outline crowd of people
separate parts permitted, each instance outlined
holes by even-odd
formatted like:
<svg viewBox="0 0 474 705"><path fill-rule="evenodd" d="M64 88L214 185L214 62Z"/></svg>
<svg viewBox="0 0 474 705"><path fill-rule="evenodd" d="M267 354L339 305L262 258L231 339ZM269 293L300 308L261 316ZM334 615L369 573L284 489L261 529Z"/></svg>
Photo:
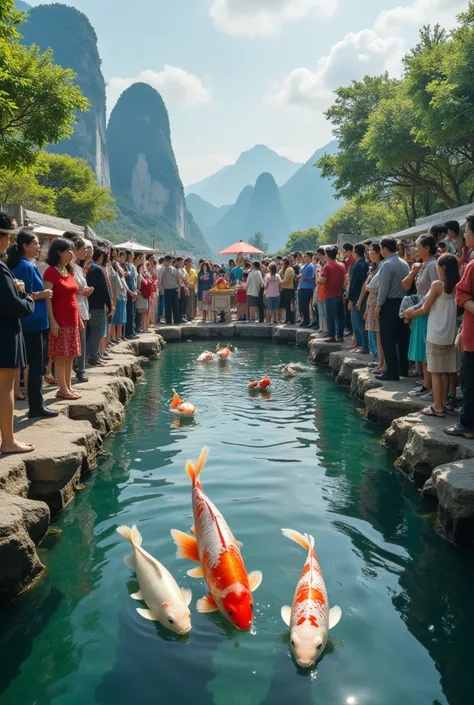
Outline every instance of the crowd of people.
<svg viewBox="0 0 474 705"><path fill-rule="evenodd" d="M73 233L65 233L45 247L31 229L22 229L11 245L12 221L8 215L0 212L0 291L2 303L0 318L5 341L0 352L0 428L2 453L29 452L33 447L14 438L13 415L15 398L28 400L30 419L56 416L59 411L44 407L43 385L56 385L58 399L80 399L79 384L88 381L87 368L105 365L120 340L131 340L158 324L181 324L210 317L213 289L220 285L234 289L238 322L295 325L318 330L322 341L343 343L351 335L349 349L374 356L371 368L379 380L396 381L401 377L419 377L410 395L427 402L421 413L441 418L455 410L460 366L463 403L460 421L445 432L474 439L474 216L468 216L463 238L457 221L434 227L429 233L418 238L412 249L388 236L377 242L320 247L314 252L297 252L253 262L241 255L223 265L200 259L195 269L191 258L148 255L112 247L99 247Z"/></svg>

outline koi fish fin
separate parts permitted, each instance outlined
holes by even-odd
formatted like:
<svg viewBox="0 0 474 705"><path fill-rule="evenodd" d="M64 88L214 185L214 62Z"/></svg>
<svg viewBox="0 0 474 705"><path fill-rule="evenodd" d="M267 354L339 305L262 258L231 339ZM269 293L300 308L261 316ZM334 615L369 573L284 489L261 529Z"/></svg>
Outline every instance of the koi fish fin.
<svg viewBox="0 0 474 705"><path fill-rule="evenodd" d="M237 545L239 548L239 549L243 547L244 543L243 545L243 542L239 541L236 541Z"/></svg>
<svg viewBox="0 0 474 705"><path fill-rule="evenodd" d="M216 352L219 352L221 349L219 344L217 344L216 347Z"/></svg>
<svg viewBox="0 0 474 705"><path fill-rule="evenodd" d="M196 529L194 525L190 528L191 533L195 536L196 534Z"/></svg>
<svg viewBox="0 0 474 705"><path fill-rule="evenodd" d="M173 388L173 395L174 393L173 399L170 405L170 408L173 409L178 407L182 402L181 398L179 396L175 390Z"/></svg>
<svg viewBox="0 0 474 705"><path fill-rule="evenodd" d="M186 470L188 475L192 481L194 483L198 478L207 461L209 450L207 447L204 447L201 452L197 462L195 462L188 460L186 463Z"/></svg>
<svg viewBox="0 0 474 705"><path fill-rule="evenodd" d="M331 629L335 627L339 622L342 616L342 611L340 607L339 606L335 606L329 610L329 629Z"/></svg>
<svg viewBox="0 0 474 705"><path fill-rule="evenodd" d="M127 567L132 570L135 570L135 563L133 555L129 555L131 556L125 556L124 558L124 562Z"/></svg>
<svg viewBox="0 0 474 705"><path fill-rule="evenodd" d="M201 614L214 612L219 610L219 609L214 599L211 595L204 596L206 597L200 598L197 602L197 611Z"/></svg>
<svg viewBox="0 0 474 705"><path fill-rule="evenodd" d="M204 575L203 570L201 566L198 566L197 568L187 571L187 575L190 577L198 579L203 578L204 578Z"/></svg>
<svg viewBox="0 0 474 705"><path fill-rule="evenodd" d="M196 538L178 530L172 529L170 533L177 547L177 558L185 558L193 561L199 563L200 561L198 550L197 542Z"/></svg>
<svg viewBox="0 0 474 705"><path fill-rule="evenodd" d="M283 606L281 609L281 615L283 620L287 626L290 626L291 616L291 607L287 606Z"/></svg>
<svg viewBox="0 0 474 705"><path fill-rule="evenodd" d="M257 590L261 583L263 579L263 575L261 571L252 571L248 576L251 593Z"/></svg>
<svg viewBox="0 0 474 705"><path fill-rule="evenodd" d="M135 524L132 528L123 525L116 528L117 532L127 539L131 544L135 546L140 547L142 543L142 537Z"/></svg>
<svg viewBox="0 0 474 705"><path fill-rule="evenodd" d="M314 538L307 534L303 535L297 531L290 529L282 529L283 535L295 542L301 546L308 551L314 547Z"/></svg>
<svg viewBox="0 0 474 705"><path fill-rule="evenodd" d="M145 619L152 621L158 621L158 619L152 614L150 610L145 609L141 608L137 608L137 613Z"/></svg>
<svg viewBox="0 0 474 705"><path fill-rule="evenodd" d="M192 593L191 589L181 588L182 597L185 604L187 607L191 603L192 597Z"/></svg>
<svg viewBox="0 0 474 705"><path fill-rule="evenodd" d="M130 595L131 598L135 600L144 600L144 598L140 590L138 592L131 594Z"/></svg>

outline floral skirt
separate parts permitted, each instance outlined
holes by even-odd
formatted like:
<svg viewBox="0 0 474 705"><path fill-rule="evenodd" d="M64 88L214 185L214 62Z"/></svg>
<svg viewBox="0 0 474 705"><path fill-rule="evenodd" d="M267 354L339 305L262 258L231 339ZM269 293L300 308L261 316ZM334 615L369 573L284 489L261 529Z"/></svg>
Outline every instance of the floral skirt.
<svg viewBox="0 0 474 705"><path fill-rule="evenodd" d="M202 306L203 310L209 310L212 304L212 296L210 290L208 291L204 291L202 295L203 296L202 301Z"/></svg>
<svg viewBox="0 0 474 705"><path fill-rule="evenodd" d="M48 353L49 357L54 359L60 357L75 357L81 355L81 346L79 328L77 327L60 327L58 337L53 336L50 331L49 338Z"/></svg>

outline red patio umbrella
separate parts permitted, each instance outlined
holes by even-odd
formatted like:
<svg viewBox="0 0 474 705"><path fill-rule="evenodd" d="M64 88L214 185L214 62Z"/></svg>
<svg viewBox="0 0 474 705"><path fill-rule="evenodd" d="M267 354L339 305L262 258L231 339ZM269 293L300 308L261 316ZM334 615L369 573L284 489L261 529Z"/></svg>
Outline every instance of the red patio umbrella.
<svg viewBox="0 0 474 705"><path fill-rule="evenodd" d="M223 250L218 253L220 255L234 255L245 254L249 255L256 254L264 254L264 252L254 247L248 243L242 240L240 240Z"/></svg>

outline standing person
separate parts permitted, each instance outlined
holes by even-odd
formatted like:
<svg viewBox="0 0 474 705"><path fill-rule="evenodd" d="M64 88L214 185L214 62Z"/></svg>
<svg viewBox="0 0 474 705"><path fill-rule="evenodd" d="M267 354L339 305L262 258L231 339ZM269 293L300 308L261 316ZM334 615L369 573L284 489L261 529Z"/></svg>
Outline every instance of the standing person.
<svg viewBox="0 0 474 705"><path fill-rule="evenodd" d="M0 347L0 428L1 439L0 454L31 453L35 448L33 444L20 442L15 437L13 428L14 420L14 389L17 370L26 367L27 359L24 340L20 321L34 313L35 304L31 297L25 294L23 281L15 279L5 262L0 258L0 330L2 343ZM10 244L11 231L13 227L12 219L5 212L0 212L0 257L4 254Z"/></svg>
<svg viewBox="0 0 474 705"><path fill-rule="evenodd" d="M79 289L72 264L74 257L74 246L71 241L60 236L52 242L47 259L49 266L44 275L45 288L53 291L53 299L47 299L47 304L50 327L49 340L49 356L55 360L55 366L59 389L55 395L59 398L73 400L82 397L72 386L72 369L74 357L81 356L80 331L82 327L82 321L79 316L79 309L76 295Z"/></svg>
<svg viewBox="0 0 474 705"><path fill-rule="evenodd" d="M48 353L48 331L49 327L46 300L51 299L53 295L52 291L45 290L43 281L35 265L35 258L39 255L40 245L37 237L32 231L24 230L18 234L16 241L8 250L7 265L16 279L24 282L24 291L35 303L34 312L21 320L21 325L25 344L28 369L28 388L29 418L45 418L57 416L59 412L45 408L42 392L43 378L45 373ZM2 299L2 306L7 304Z"/></svg>
<svg viewBox="0 0 474 705"><path fill-rule="evenodd" d="M89 287L82 266L85 260L86 254L86 242L81 238L77 238L75 242L75 259L73 265L75 278L79 288L77 294L77 299L79 310L79 315L82 321L83 326L80 332L81 348L81 355L76 358L76 372L75 383L84 383L88 381L85 370L87 358L87 328L90 316L88 298L93 292L93 287Z"/></svg>
<svg viewBox="0 0 474 705"><path fill-rule="evenodd" d="M104 259L104 251L96 247L93 252L93 258L86 276L87 285L93 289L93 291L88 300L89 304L89 312L90 316L87 328L86 343L87 354L89 365L96 366L100 364L101 341L106 333L107 325L107 317L112 314L113 309L112 300L104 270L102 266Z"/></svg>
<svg viewBox="0 0 474 705"><path fill-rule="evenodd" d="M458 221L453 220L445 223L444 226L447 232L447 236L445 239L447 247L447 252L451 254L457 255L460 253L462 246L462 240L460 236L460 226Z"/></svg>
<svg viewBox="0 0 474 705"><path fill-rule="evenodd" d="M318 262L316 268L316 305L318 310L319 324L319 329L320 337L324 338L328 337L325 304L325 285L320 283L319 282L321 278L323 268L326 261L326 257L325 248L321 246L318 248L316 253Z"/></svg>
<svg viewBox="0 0 474 705"><path fill-rule="evenodd" d="M194 320L196 316L196 301L197 279L197 272L192 266L192 261L190 257L184 260L184 267L187 275L188 291L187 308L186 312L188 321Z"/></svg>
<svg viewBox="0 0 474 705"><path fill-rule="evenodd" d="M158 303L159 298L158 281L158 271L156 259L153 253L146 256L146 264L147 270L151 277L154 285L150 299L149 310L149 324L155 324L157 319Z"/></svg>
<svg viewBox="0 0 474 705"><path fill-rule="evenodd" d="M211 299L210 290L213 286L213 276L208 262L203 261L200 266L198 277L198 302L200 303L202 312L202 322L205 323L207 319L207 315L210 310L211 304Z"/></svg>
<svg viewBox="0 0 474 705"><path fill-rule="evenodd" d="M265 282L265 291L267 299L267 324L275 324L278 310L280 306L281 276L277 272L277 268L275 264L269 264L269 273L266 274L264 282Z"/></svg>
<svg viewBox="0 0 474 705"><path fill-rule="evenodd" d="M125 330L126 339L135 339L138 337L135 332L136 301L137 297L137 275L135 266L133 260L133 253L128 249L125 254L125 278L128 290L127 297L127 320Z"/></svg>
<svg viewBox="0 0 474 705"><path fill-rule="evenodd" d="M280 307L285 311L285 324L294 324L295 322L294 304L295 298L295 274L294 270L290 265L290 261L288 257L284 257L282 260L282 266L280 271L281 283Z"/></svg>
<svg viewBox="0 0 474 705"><path fill-rule="evenodd" d="M347 296L349 309L351 313L351 318L352 326L358 345L356 352L368 355L369 351L368 334L365 328L365 321L364 317L367 303L366 298L366 293L364 287L369 271L369 266L365 256L365 245L361 244L356 244L354 248L354 263L351 268L350 282Z"/></svg>
<svg viewBox="0 0 474 705"><path fill-rule="evenodd" d="M322 270L318 283L324 285L325 305L326 318L328 337L327 342L344 342L344 306L343 291L346 272L343 264L337 261L338 249L336 246L326 247L325 255L327 260Z"/></svg>
<svg viewBox="0 0 474 705"><path fill-rule="evenodd" d="M421 306L422 300L428 293L434 281L438 280L438 275L436 262L437 244L433 235L424 235L417 239L415 247L415 256L417 260L412 266L408 275L402 282L402 286L407 293L411 291L412 287L416 285L416 291L419 297ZM423 385L416 386L408 395L412 397L419 397L426 401L433 401L431 378L427 366L427 346L428 312L423 315L418 315L412 320L408 354L408 359L421 364L423 373Z"/></svg>
<svg viewBox="0 0 474 705"><path fill-rule="evenodd" d="M315 277L315 269L312 261L314 253L307 251L304 257L304 263L297 277L299 284L299 304L302 321L299 327L311 327L310 318L310 307L312 304L313 295L316 282Z"/></svg>
<svg viewBox="0 0 474 705"><path fill-rule="evenodd" d="M355 247L350 243L348 242L343 244L342 249L342 255L346 274L345 287L346 293L348 289L350 282L351 268L355 261L353 253ZM349 303L346 294L344 297L344 305L345 325L350 334L353 334L351 311L349 309ZM356 348L356 342L353 336L352 350Z"/></svg>
<svg viewBox="0 0 474 705"><path fill-rule="evenodd" d="M112 321L112 338L113 342L118 343L122 339L124 328L126 324L127 287L125 280L125 273L121 266L119 261L113 261L112 268L116 274L114 278L114 284L117 288L115 293L116 295L116 309Z"/></svg>
<svg viewBox="0 0 474 705"><path fill-rule="evenodd" d="M256 322L254 317L258 314L259 308L259 301L261 293L263 290L264 283L261 271L261 264L258 260L252 263L252 269L248 275L247 282L247 298L249 309L249 322Z"/></svg>
<svg viewBox="0 0 474 705"><path fill-rule="evenodd" d="M448 427L443 430L450 436L458 436L474 440L474 259L466 266L461 280L456 289L456 304L464 310L462 325L456 339L456 346L459 352L463 353L461 377L461 385L463 397L463 405L459 422L453 426ZM474 214L466 217L465 239L468 247L474 250Z"/></svg>
<svg viewBox="0 0 474 705"><path fill-rule="evenodd" d="M175 324L179 324L181 320L179 310L179 291L181 280L178 269L172 266L172 257L168 255L164 257L163 267L160 272L159 288L164 292L165 319L167 325Z"/></svg>
<svg viewBox="0 0 474 705"><path fill-rule="evenodd" d="M152 277L147 268L146 261L142 258L142 262L137 268L137 288L138 294L136 303L141 322L139 332L144 333L148 332L150 305L150 299L152 295L154 287L154 283Z"/></svg>
<svg viewBox="0 0 474 705"><path fill-rule="evenodd" d="M248 276L245 272L241 281L237 286L236 299L236 306L237 320L241 322L247 322L248 313L247 296L247 280Z"/></svg>
<svg viewBox="0 0 474 705"><path fill-rule="evenodd" d="M176 257L176 269L179 275L178 298L178 323L182 324L186 315L188 294L187 275L184 265L184 259L181 257ZM220 270L217 271L220 277Z"/></svg>
<svg viewBox="0 0 474 705"><path fill-rule="evenodd" d="M379 374L385 371L385 362L380 334L380 323L379 318L376 314L378 285L377 275L380 265L383 260L380 249L379 243L373 243L370 248L369 255L371 266L365 285L365 289L368 293L365 315L366 329L368 333L369 349L377 365L374 373Z"/></svg>
<svg viewBox="0 0 474 705"><path fill-rule="evenodd" d="M457 309L455 298L455 288L459 281L459 265L456 257L451 254L444 254L437 262L438 279L433 282L422 306L409 308L404 313L405 318L409 320L429 314L428 322L427 341L428 370L432 377L433 397L433 404L423 409L421 413L425 415L444 418L448 406L449 376L457 373L458 367L455 343L456 333Z"/></svg>
<svg viewBox="0 0 474 705"><path fill-rule="evenodd" d="M381 340L386 363L386 371L375 377L381 380L387 380L398 381L400 376L408 377L408 365L409 329L404 320L399 317L400 306L405 293L402 283L410 271L407 263L397 255L397 241L391 237L385 237L380 241L381 253L384 258L378 274L379 280L376 313L380 318L380 324Z"/></svg>

